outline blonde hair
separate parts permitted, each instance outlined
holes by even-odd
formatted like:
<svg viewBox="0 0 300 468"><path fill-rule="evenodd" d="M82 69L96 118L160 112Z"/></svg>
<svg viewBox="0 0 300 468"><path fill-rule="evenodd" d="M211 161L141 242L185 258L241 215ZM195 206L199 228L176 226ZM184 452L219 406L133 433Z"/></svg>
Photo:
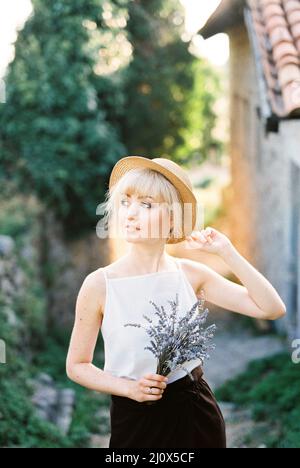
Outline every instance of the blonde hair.
<svg viewBox="0 0 300 468"><path fill-rule="evenodd" d="M181 238L183 234L183 203L180 194L174 185L162 174L154 170L147 168L139 168L131 170L124 174L112 188L105 193L105 201L99 205L104 213L104 217L102 221L110 229L117 229L116 216L121 198L124 193L131 195L144 196L151 195L157 203L165 203L168 209L169 217L172 212L173 226L166 241L176 238Z"/></svg>

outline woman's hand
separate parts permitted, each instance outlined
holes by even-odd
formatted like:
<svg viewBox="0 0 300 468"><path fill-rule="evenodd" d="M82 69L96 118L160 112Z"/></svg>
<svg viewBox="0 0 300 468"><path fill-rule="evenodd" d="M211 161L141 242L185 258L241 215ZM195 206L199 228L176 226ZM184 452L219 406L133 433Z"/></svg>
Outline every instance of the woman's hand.
<svg viewBox="0 0 300 468"><path fill-rule="evenodd" d="M141 379L131 382L129 394L129 398L134 400L138 402L152 401L156 401L161 399L164 391L167 385L167 378L161 375L157 374L145 374ZM152 387L152 393L149 393L149 388Z"/></svg>
<svg viewBox="0 0 300 468"><path fill-rule="evenodd" d="M185 249L198 249L204 252L210 253L218 255L222 255L232 247L232 243L227 236L213 228L207 227L206 229L199 231L193 231L190 236L187 236L185 243Z"/></svg>

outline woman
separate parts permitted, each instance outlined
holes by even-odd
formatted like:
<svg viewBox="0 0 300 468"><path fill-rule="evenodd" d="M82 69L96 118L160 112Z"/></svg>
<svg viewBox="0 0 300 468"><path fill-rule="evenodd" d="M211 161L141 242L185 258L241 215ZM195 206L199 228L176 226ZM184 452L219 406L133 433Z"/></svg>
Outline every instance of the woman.
<svg viewBox="0 0 300 468"><path fill-rule="evenodd" d="M176 369L166 377L156 374L156 359L145 347L149 342L140 329L123 326L128 322L141 322L150 311L149 301L162 305L178 294L180 305L180 314L184 314L198 299L199 291L204 291L206 300L225 309L259 319L276 320L286 313L285 305L276 291L266 278L255 269L235 248L225 235L213 228L197 230L197 203L189 178L184 170L174 162L163 158L149 159L131 155L118 161L111 174L107 198L104 204L106 215L111 227L124 236L128 244L128 252L112 264L94 271L85 278L78 295L76 306L76 316L67 359L67 373L70 379L87 388L111 395L111 435L109 447L118 448L226 448L224 419L214 395L203 376L200 358L184 362L184 368L192 374L194 380L182 369ZM242 285L229 281L205 265L188 259L176 259L166 253L166 244L183 242L187 248L193 248L220 256L240 280ZM105 351L105 363L103 371L92 364L94 350L100 328L103 336Z"/></svg>

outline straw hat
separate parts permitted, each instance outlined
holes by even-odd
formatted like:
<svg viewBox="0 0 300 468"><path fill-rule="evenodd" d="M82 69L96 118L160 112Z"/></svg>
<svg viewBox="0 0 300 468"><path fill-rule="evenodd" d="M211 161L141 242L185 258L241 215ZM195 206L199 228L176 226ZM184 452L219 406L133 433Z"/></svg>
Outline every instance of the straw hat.
<svg viewBox="0 0 300 468"><path fill-rule="evenodd" d="M193 230L195 229L197 216L197 201L193 191L191 182L186 172L176 163L168 159L160 158L149 159L141 156L128 156L119 160L114 166L110 176L109 185L109 189L111 189L125 173L133 169L142 168L148 168L157 171L163 175L173 184L180 194L183 204L183 218L185 222L183 228L184 236L180 238L170 239L166 242L169 244L174 244L185 240L186 236L190 235Z"/></svg>

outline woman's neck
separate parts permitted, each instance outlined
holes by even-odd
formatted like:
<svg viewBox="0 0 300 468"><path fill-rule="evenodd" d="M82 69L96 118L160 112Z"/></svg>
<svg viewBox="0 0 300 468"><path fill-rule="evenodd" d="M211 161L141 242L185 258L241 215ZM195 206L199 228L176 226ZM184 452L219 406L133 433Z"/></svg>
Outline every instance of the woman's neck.
<svg viewBox="0 0 300 468"><path fill-rule="evenodd" d="M131 268L138 274L145 274L159 271L167 269L170 264L170 256L166 252L164 247L160 249L153 249L143 246L138 246L136 245L131 247L130 251L125 256L124 260L127 261Z"/></svg>

